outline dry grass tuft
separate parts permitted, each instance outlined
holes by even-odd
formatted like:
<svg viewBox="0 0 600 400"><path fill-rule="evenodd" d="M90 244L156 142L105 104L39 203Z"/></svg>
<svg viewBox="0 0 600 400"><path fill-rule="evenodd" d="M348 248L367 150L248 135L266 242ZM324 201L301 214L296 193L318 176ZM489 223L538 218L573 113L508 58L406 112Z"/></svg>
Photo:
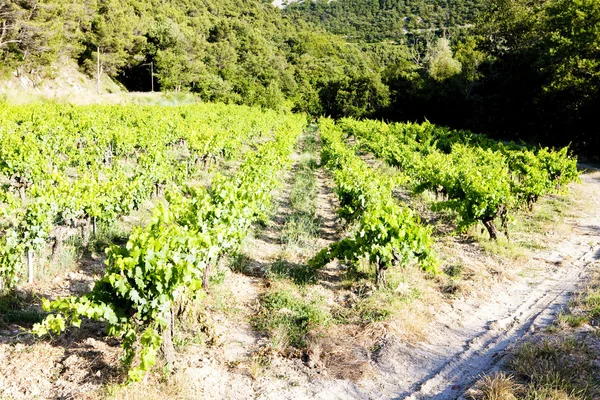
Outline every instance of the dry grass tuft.
<svg viewBox="0 0 600 400"><path fill-rule="evenodd" d="M252 379L256 380L265 375L266 371L270 365L270 358L265 354L259 353L255 353L250 359L248 363L248 371Z"/></svg>
<svg viewBox="0 0 600 400"><path fill-rule="evenodd" d="M422 304L415 302L397 311L394 319L388 325L389 332L408 343L413 343L424 342L429 338L428 327L433 317L429 309Z"/></svg>
<svg viewBox="0 0 600 400"><path fill-rule="evenodd" d="M512 358L508 360L507 365L511 370L515 371L515 375L529 383L524 390L525 398L538 399L544 399L567 398L571 399L588 398L600 398L600 386L598 386L598 373L596 365L596 354L586 343L585 337L574 337L545 339L538 342L526 342L515 351Z"/></svg>
<svg viewBox="0 0 600 400"><path fill-rule="evenodd" d="M476 400L515 400L518 398L515 395L519 387L515 382L513 375L507 375L503 372L502 372L491 375L484 375L477 383L474 392L469 396Z"/></svg>
<svg viewBox="0 0 600 400"><path fill-rule="evenodd" d="M106 388L106 393L100 398L119 400L161 400L165 399L174 400L185 400L197 398L198 393L195 392L192 377L184 372L179 372L169 376L163 376L155 374L150 375L148 379L142 382L125 386L110 386Z"/></svg>
<svg viewBox="0 0 600 400"><path fill-rule="evenodd" d="M327 336L318 339L318 358L320 366L326 367L330 375L337 379L345 379L353 381L358 381L374 374L370 361L370 352L376 347L378 339L382 337L383 329L383 324L373 324L365 327L361 327L354 325L337 325L329 329Z"/></svg>

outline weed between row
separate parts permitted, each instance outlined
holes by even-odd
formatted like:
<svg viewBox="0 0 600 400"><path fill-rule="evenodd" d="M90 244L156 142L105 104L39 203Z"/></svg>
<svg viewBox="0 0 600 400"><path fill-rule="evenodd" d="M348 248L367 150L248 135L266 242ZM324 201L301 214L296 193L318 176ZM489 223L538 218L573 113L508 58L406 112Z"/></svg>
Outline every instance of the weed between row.
<svg viewBox="0 0 600 400"><path fill-rule="evenodd" d="M317 154L318 146L314 130L309 130L299 143L300 155L295 166L294 177L289 198L289 210L280 233L280 240L284 247L283 256L271 265L266 275L271 287L260 297L260 311L252 320L253 326L259 331L269 334L271 350L282 352L289 348L304 349L309 346L308 339L309 333L329 324L332 319L323 296L319 295L312 285L317 283L317 272L304 264L290 261L284 256L287 254L298 260L294 255L310 253L319 236L320 221L317 215L317 206L316 201L318 193L316 172L319 167Z"/></svg>
<svg viewBox="0 0 600 400"><path fill-rule="evenodd" d="M422 338L424 329L423 315L407 306L423 294L421 289L428 278L415 266L389 271L388 284L385 288L376 289L373 283L376 269L366 260L351 268L326 272L332 274L327 282L321 282L323 271L316 271L298 260L303 257L294 257L294 253L304 255L314 253L320 229L320 222L316 212L318 159L317 153L319 146L314 132L308 132L302 143L301 154L297 163L290 196L290 211L285 220L280 239L285 248L282 257L272 264L266 275L269 282L267 291L261 296L259 313L254 317L253 324L256 329L269 335L271 349L281 352L294 348L308 352L313 346L328 345L328 332L337 330L334 326L350 328L387 322L401 314L412 314L414 318L404 320L402 329L412 336ZM365 341L365 346L372 347L376 337ZM340 354L353 352L350 348L336 351Z"/></svg>
<svg viewBox="0 0 600 400"><path fill-rule="evenodd" d="M272 348L282 352L289 346L301 349L308 347L307 339L309 332L328 325L331 321L331 316L325 305L324 298L310 293L299 294L291 287L284 285L279 286L265 294L261 300L261 311L254 320L254 325L258 330L270 332Z"/></svg>
<svg viewBox="0 0 600 400"><path fill-rule="evenodd" d="M290 213L286 218L281 233L281 240L288 250L296 250L308 248L313 245L319 234L320 222L316 213L317 181L315 173L319 166L317 160L317 151L318 145L313 131L304 138L302 145L302 153L296 165L295 174L290 196Z"/></svg>

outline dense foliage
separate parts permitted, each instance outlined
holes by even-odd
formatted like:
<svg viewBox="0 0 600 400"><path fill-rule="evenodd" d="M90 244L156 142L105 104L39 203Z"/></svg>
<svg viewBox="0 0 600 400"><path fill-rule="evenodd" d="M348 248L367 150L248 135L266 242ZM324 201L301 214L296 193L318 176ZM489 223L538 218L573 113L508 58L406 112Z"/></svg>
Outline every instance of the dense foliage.
<svg viewBox="0 0 600 400"><path fill-rule="evenodd" d="M324 1L296 3L286 9L286 14L318 24L333 32L344 34L351 41L396 41L363 46L378 59L384 84L389 88L390 106L377 115L396 121L428 120L440 124L492 134L498 137L564 147L572 142L575 152L597 157L600 141L593 115L600 105L599 84L600 2L593 0L513 0L495 0L483 2L454 1L448 2L410 0L404 1L375 1L357 0L328 2ZM445 45L440 37L450 39L451 46Z"/></svg>
<svg viewBox="0 0 600 400"><path fill-rule="evenodd" d="M130 366L139 352L139 364L129 370L129 379L137 382L154 363L156 355L164 340L170 337L170 333L161 337L161 333L171 329L173 306L175 302L198 294L206 285L203 281L210 265L214 265L223 254L235 251L248 232L251 223L262 217L270 202L270 194L276 183L275 173L290 164L289 156L297 135L285 132L248 155L233 179L217 179L210 189L190 191L180 198L177 192L171 206L159 205L149 226L134 230L125 248L114 246L108 250L107 269L103 278L98 281L90 293L82 297L73 297L45 303L45 310L59 312L35 327L36 334L63 332L67 323L79 327L82 317L106 321L109 325L109 334L123 339L125 365Z"/></svg>
<svg viewBox="0 0 600 400"><path fill-rule="evenodd" d="M3 180L0 196L0 239L4 245L0 254L0 289L10 287L21 267L24 251L30 252L28 263L31 270L32 254L52 241L57 249L64 240L63 231L70 229L82 229L85 237L96 230L97 224L109 224L137 209L149 196L162 194L169 186L186 184L197 178L198 174L217 161L239 157L251 142L265 140L270 135L299 130L304 121L302 116L283 116L275 112L260 112L253 108L218 105L187 106L174 108L97 106L79 107L30 105L23 107L6 106L0 110L0 170Z"/></svg>
<svg viewBox="0 0 600 400"><path fill-rule="evenodd" d="M156 87L166 91L188 90L198 94L203 100L262 106L275 109L286 107L317 114L330 112L323 108L324 98L335 107L352 111L352 115L362 115L385 106L387 98L375 63L358 48L322 31L281 17L279 10L258 0L180 0L141 2L136 0L115 1L111 0L62 2L45 0L33 1L10 1L0 3L0 63L21 73L33 70L51 74L51 64L61 57L73 57L90 76L96 76L99 56L102 73L117 79L131 90L151 90L151 68L155 73Z"/></svg>
<svg viewBox="0 0 600 400"><path fill-rule="evenodd" d="M353 40L365 40L371 42L378 42L384 40L393 40L400 41L405 40L407 36L413 39L425 32L445 31L451 33L474 22L479 12L484 8L485 2L481 0L461 0L457 1L435 0L349 0L339 1L317 0L317 1L292 2L285 10L286 14L296 18L302 18L317 24L323 24L329 31L347 36Z"/></svg>
<svg viewBox="0 0 600 400"><path fill-rule="evenodd" d="M368 150L400 170L413 189L418 192L428 190L435 193L438 200L433 209L448 209L455 212L458 229L463 231L481 221L492 239L497 239L499 233L494 220L499 219L508 237L508 223L511 215L517 207L531 208L540 197L563 190L569 182L578 181L577 159L569 156L567 147L557 151L541 148L530 148L512 143L497 142L483 135L476 135L466 131L455 131L430 124L387 124L376 121L358 121L344 118L339 124L346 135L353 136Z"/></svg>
<svg viewBox="0 0 600 400"><path fill-rule="evenodd" d="M484 15L478 27L479 47L490 57L481 67L482 78L477 82L471 101L476 112L472 127L477 130L483 129L508 134L515 138L525 138L547 143L563 145L573 141L578 151L595 156L599 155L600 137L594 123L595 111L600 105L600 46L600 3L594 0L506 1L493 1L490 12Z"/></svg>
<svg viewBox="0 0 600 400"><path fill-rule="evenodd" d="M142 2L135 0L101 0L95 1L30 0L0 2L0 59L5 74L13 71L51 76L53 65L63 57L71 57L93 77L99 55L102 73L117 79L131 90L151 90L150 69L154 70L156 87L163 91L184 90L196 93L204 100L292 109L320 116L380 117L396 121L425 121L535 143L563 146L573 142L572 150L595 156L600 145L594 118L600 102L599 81L600 6L596 0L504 0L480 1L396 0L304 1L280 10L264 0L178 0Z"/></svg>
<svg viewBox="0 0 600 400"><path fill-rule="evenodd" d="M173 363L172 325L174 304L197 296L208 290L208 277L211 266L216 264L223 255L235 252L247 234L252 223L265 218L265 212L270 207L272 191L278 183L278 172L291 165L290 154L306 120L300 116L279 115L276 122L260 111L238 109L247 112L245 121L241 120L235 136L237 141L252 137L261 143L243 155L243 161L232 177L217 174L209 186L189 186L184 182L170 189L166 195L167 202L158 202L151 221L146 227L135 228L124 247L114 245L107 249L107 268L102 278L97 281L91 292L81 297L60 298L52 302L44 300L44 310L56 312L34 328L36 334L60 333L69 325L79 327L83 318L107 321L108 333L121 339L125 354L123 360L129 368L129 379L137 382L154 363L156 355L162 344L168 362ZM178 114L201 116L198 108L184 109L163 109L164 114L176 119ZM195 129L185 127L170 136L177 141L187 140L195 135ZM120 114L122 128L126 124L126 114ZM228 125L227 117L221 117L221 125ZM269 131L257 136L263 126ZM209 136L209 141L220 136ZM128 191L116 189L120 194ZM139 148L140 153L149 150ZM228 111L238 111L229 107ZM160 150L168 151L166 146Z"/></svg>
<svg viewBox="0 0 600 400"><path fill-rule="evenodd" d="M368 166L345 144L342 130L329 119L322 119L319 124L320 131L323 142L323 160L333 173L335 182L335 191L340 203L339 216L354 225L354 232L351 236L333 244L319 252L309 263L313 268L321 267L336 258L353 267L364 257L376 267L376 279L378 285L386 285L386 270L395 265L405 266L413 259L417 260L425 271L435 271L437 266L435 257L431 248L432 242L430 229L421 225L418 217L412 210L397 203L391 194L396 182L380 174Z"/></svg>

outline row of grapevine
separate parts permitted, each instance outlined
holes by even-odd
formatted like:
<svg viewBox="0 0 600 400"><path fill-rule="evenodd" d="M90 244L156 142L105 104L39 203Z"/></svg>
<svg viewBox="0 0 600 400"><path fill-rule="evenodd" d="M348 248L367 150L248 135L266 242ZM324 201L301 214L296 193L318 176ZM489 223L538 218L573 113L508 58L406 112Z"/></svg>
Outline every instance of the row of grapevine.
<svg viewBox="0 0 600 400"><path fill-rule="evenodd" d="M14 285L25 254L31 279L34 253L44 248L51 238L57 243L63 240L61 232L67 229L81 228L86 238L100 223L109 224L133 211L154 194L161 194L168 185L179 185L193 180L212 160L237 157L249 148L249 144L267 140L275 134L287 132L299 118L245 107L218 105L201 105L177 107L92 106L82 107L43 104L24 106L5 106L0 111L0 178L3 183L0 194L0 291Z"/></svg>
<svg viewBox="0 0 600 400"><path fill-rule="evenodd" d="M162 344L169 361L170 327L172 323L174 303L197 296L207 290L208 276L211 266L217 264L220 257L235 252L247 234L252 223L266 217L266 212L271 205L271 192L278 183L279 171L290 167L290 156L295 142L305 123L302 118L292 118L289 130L275 132L274 139L261 144L256 151L249 151L233 177L227 177L217 174L209 188L184 186L179 190L174 189L166 193L167 202L158 204L151 222L147 227L135 229L124 248L114 246L108 249L107 269L104 277L97 282L90 293L82 297L72 297L44 303L45 310L57 312L33 328L40 336L49 332L57 334L65 330L67 324L79 326L83 317L107 321L110 334L122 339L125 352L124 362L130 367L129 378L133 381L139 380L154 363L156 355Z"/></svg>
<svg viewBox="0 0 600 400"><path fill-rule="evenodd" d="M366 256L376 267L377 285L384 285L386 280L386 271L394 264L405 265L413 259L417 259L425 271L436 271L436 260L431 248L432 242L430 229L421 225L418 217L409 208L399 205L392 196L392 190L395 184L391 179L383 176L365 164L345 143L345 138L341 129L328 119L321 119L319 129L323 144L322 159L334 175L336 194L340 202L339 216L356 225L354 233L349 237L333 244L319 252L309 263L314 268L321 267L336 258L351 266Z"/></svg>
<svg viewBox="0 0 600 400"><path fill-rule="evenodd" d="M576 159L569 156L567 147L557 151L544 148L532 148L522 145L495 141L483 135L478 135L465 131L456 131L426 123L422 124L388 124L376 121L360 121L345 119L338 123L346 134L354 137L371 152L391 165L399 168L406 176L415 191L429 190L436 193L436 197L442 195L443 199L435 205L435 209L450 209L455 211L458 218L458 229L463 230L481 221L487 229L493 240L499 235L494 220L500 217L507 236L510 213L518 207L533 208L533 204L542 196L563 190L567 184L578 179Z"/></svg>

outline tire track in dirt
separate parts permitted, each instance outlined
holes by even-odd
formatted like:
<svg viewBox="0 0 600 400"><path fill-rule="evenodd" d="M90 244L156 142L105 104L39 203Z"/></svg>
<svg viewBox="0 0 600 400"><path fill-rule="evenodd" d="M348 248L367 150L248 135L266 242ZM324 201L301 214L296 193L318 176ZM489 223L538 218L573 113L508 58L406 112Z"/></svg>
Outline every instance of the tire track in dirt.
<svg viewBox="0 0 600 400"><path fill-rule="evenodd" d="M346 391L342 396L332 381L322 393L337 394L339 398L400 399L457 399L483 374L493 371L510 349L536 330L543 329L553 322L556 314L566 305L572 293L585 278L588 266L600 257L600 171L582 175L582 184L576 190L584 192L582 197L592 200L577 218L566 219L575 233L553 247L553 251L539 251L534 254L535 266L532 276L519 278L514 281L498 283L489 289L489 296L487 300L462 299L435 311L436 319L429 328L431 336L427 343L412 344L403 342L392 336L382 338L382 351L373 355L373 365L377 374L372 381L363 381L353 388L357 392ZM366 156L364 160L372 166L375 161Z"/></svg>
<svg viewBox="0 0 600 400"><path fill-rule="evenodd" d="M483 374L488 373L495 369L509 350L535 331L545 328L554 321L554 316L568 301L572 293L585 277L589 266L600 258L600 173L595 173L582 176L583 183L586 187L586 194L593 200L594 208L590 210L584 216L572 221L576 234L561 243L557 249L535 258L551 263L557 259L561 260L574 259L567 266L556 269L553 274L534 287L521 304L499 319L490 318L482 332L465 340L462 350L445 359L427 376L412 384L408 390L396 397L408 399L457 399Z"/></svg>
<svg viewBox="0 0 600 400"><path fill-rule="evenodd" d="M430 398L435 399L451 399L460 397L463 391L469 388L481 374L488 372L493 369L504 356L507 350L523 339L527 335L548 325L547 315L550 310L557 310L568 301L570 294L574 291L586 272L587 267L594 261L594 257L600 247L594 247L571 265L566 274L559 274L545 281L536 288L531 296L507 317L489 323L488 330L466 342L464 351L454 356L431 376L415 385L415 391L403 397L414 399Z"/></svg>

